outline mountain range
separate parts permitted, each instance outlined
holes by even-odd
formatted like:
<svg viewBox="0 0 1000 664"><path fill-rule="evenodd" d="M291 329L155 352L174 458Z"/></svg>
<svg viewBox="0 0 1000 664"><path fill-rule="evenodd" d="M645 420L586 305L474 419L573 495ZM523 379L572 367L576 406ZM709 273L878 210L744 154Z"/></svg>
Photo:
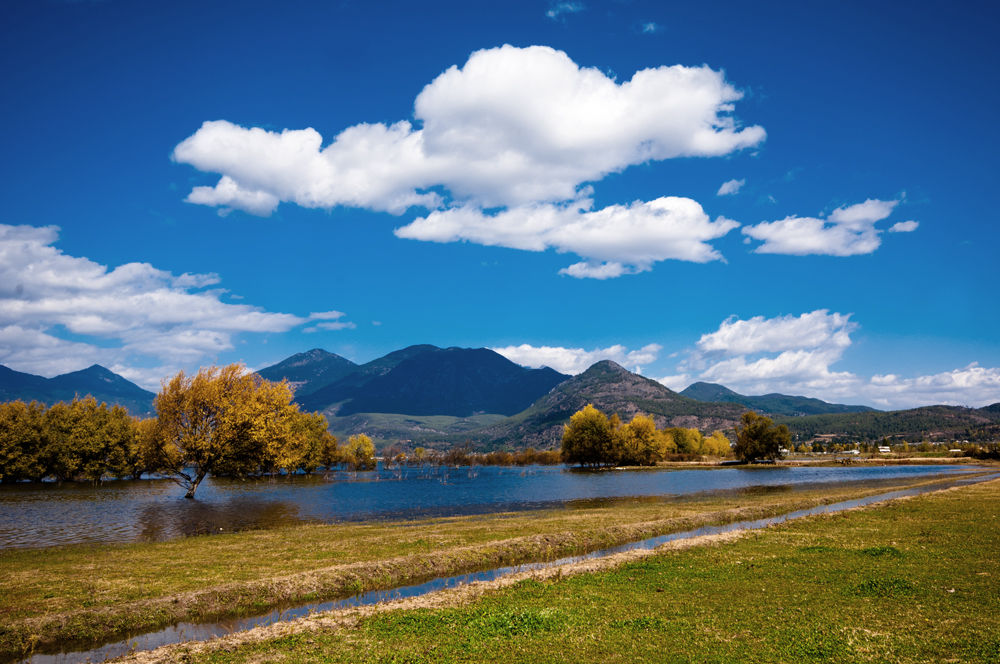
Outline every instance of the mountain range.
<svg viewBox="0 0 1000 664"><path fill-rule="evenodd" d="M155 395L102 366L95 364L85 369L49 378L16 371L0 365L0 401L22 400L27 401L36 400L47 404L71 400L76 396L92 396L98 401L125 406L133 415L149 415L153 413L153 399Z"/></svg>
<svg viewBox="0 0 1000 664"><path fill-rule="evenodd" d="M828 403L815 398L777 394L747 397L718 384L696 383L679 393L607 360L596 363L585 372L571 377L548 368L532 369L520 366L491 350L414 345L360 365L319 348L300 353L257 372L267 380L288 380L302 410L323 412L338 438L363 432L384 443L404 441L414 445L445 446L469 442L481 449L533 446L537 448L556 446L570 415L589 403L626 421L639 412L651 415L659 426L696 427L706 432L732 429L746 409L758 410L787 425L803 440L822 434L869 438L895 435L919 440L922 436L957 435L970 438L1000 435L1000 403L978 409L942 406L883 412L868 407ZM19 372L0 366L0 400L25 399L51 403L89 394L106 403L124 405L135 415L151 415L153 394L96 364L87 369L50 378Z"/></svg>
<svg viewBox="0 0 1000 664"><path fill-rule="evenodd" d="M740 394L722 385L697 381L679 393L682 395L700 401L734 403L754 410L772 415L796 416L835 413L870 412L877 410L866 406L835 404L813 398L772 393L758 396L749 396Z"/></svg>

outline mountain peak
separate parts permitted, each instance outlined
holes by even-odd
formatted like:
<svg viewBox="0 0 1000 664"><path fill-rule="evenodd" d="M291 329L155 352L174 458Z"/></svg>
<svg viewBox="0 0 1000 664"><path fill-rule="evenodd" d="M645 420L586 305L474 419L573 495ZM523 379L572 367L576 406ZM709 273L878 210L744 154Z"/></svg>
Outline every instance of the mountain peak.
<svg viewBox="0 0 1000 664"><path fill-rule="evenodd" d="M595 363L580 375L600 375L617 374L621 375L632 374L628 370L612 360L605 359Z"/></svg>
<svg viewBox="0 0 1000 664"><path fill-rule="evenodd" d="M107 383L130 383L127 380L103 366L98 364L92 364L87 368L63 374L52 379L57 381L64 380L76 381L81 379L88 380L95 380Z"/></svg>
<svg viewBox="0 0 1000 664"><path fill-rule="evenodd" d="M293 355L275 364L260 370L256 373L267 380L276 381L287 380L299 396L321 389L355 370L357 366L354 362L320 348L313 349Z"/></svg>
<svg viewBox="0 0 1000 664"><path fill-rule="evenodd" d="M722 385L708 382L699 381L691 384L680 393L684 396L701 401L712 402L738 402L743 396Z"/></svg>
<svg viewBox="0 0 1000 664"><path fill-rule="evenodd" d="M95 364L83 369L59 375L49 379L0 367L0 400L22 399L26 401L37 400L50 405L59 401L68 401L76 397L91 395L100 402L125 406L134 415L151 413L154 394L142 388L101 365Z"/></svg>

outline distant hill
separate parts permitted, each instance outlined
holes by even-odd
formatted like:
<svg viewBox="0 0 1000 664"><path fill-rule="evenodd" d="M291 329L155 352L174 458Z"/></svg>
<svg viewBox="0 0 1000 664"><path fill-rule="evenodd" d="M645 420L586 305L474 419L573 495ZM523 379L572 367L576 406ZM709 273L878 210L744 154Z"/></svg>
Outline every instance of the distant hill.
<svg viewBox="0 0 1000 664"><path fill-rule="evenodd" d="M297 399L304 410L313 411L336 410L339 404L353 397L357 390L372 380L388 373L403 361L424 353L441 349L431 344L414 345L398 350L359 366L349 373L327 385Z"/></svg>
<svg viewBox="0 0 1000 664"><path fill-rule="evenodd" d="M257 374L270 381L287 380L294 390L297 400L334 382L357 369L358 365L352 361L319 348L296 354L274 365L259 370Z"/></svg>
<svg viewBox="0 0 1000 664"><path fill-rule="evenodd" d="M147 415L153 412L152 402L155 395L105 368L95 364L86 369L57 376L50 379L16 371L0 365L0 401L19 400L30 401L35 400L48 404L71 400L76 396L93 396L97 401L126 407L133 415Z"/></svg>
<svg viewBox="0 0 1000 664"><path fill-rule="evenodd" d="M802 439L808 439L821 434L837 434L848 438L873 440L887 436L900 437L911 441L925 439L960 437L974 439L977 431L987 431L990 439L995 439L1000 433L1000 407L996 404L979 409L937 405L897 411L829 414L778 418L777 421L787 424L793 434Z"/></svg>
<svg viewBox="0 0 1000 664"><path fill-rule="evenodd" d="M792 396L776 393L757 396L742 395L722 385L704 382L696 382L679 393L684 396L701 401L712 402L735 403L743 405L751 409L771 415L779 415L794 416L833 413L876 412L876 409L859 405L849 405L829 403L818 399L800 396Z"/></svg>
<svg viewBox="0 0 1000 664"><path fill-rule="evenodd" d="M558 445L561 439L563 427L571 415L589 403L609 415L616 413L626 422L639 412L651 415L660 427L668 426L695 427L707 432L733 427L745 410L736 404L700 402L680 395L658 382L630 372L612 361L604 360L593 365L588 370L561 383L522 412L513 417L486 428L477 437L491 441L492 445L549 447Z"/></svg>
<svg viewBox="0 0 1000 664"><path fill-rule="evenodd" d="M339 417L363 413L389 413L420 416L433 415L465 417L477 414L494 414L509 415L516 414L568 377L549 368L529 369L516 364L490 349L441 348L425 347L409 347L391 357L382 358L305 399L309 406L330 409Z"/></svg>

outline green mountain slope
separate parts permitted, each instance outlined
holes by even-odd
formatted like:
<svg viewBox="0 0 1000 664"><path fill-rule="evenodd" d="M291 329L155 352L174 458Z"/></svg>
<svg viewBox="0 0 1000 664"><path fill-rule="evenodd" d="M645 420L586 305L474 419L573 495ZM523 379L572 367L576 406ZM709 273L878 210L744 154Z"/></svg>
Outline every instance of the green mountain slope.
<svg viewBox="0 0 1000 664"><path fill-rule="evenodd" d="M323 410L329 415L344 417L361 413L390 413L420 416L438 415L464 417L482 413L511 415L524 409L540 396L568 377L550 369L529 369L518 365L489 349L441 348L423 346L408 348L362 367L331 385L302 399L306 408Z"/></svg>
<svg viewBox="0 0 1000 664"><path fill-rule="evenodd" d="M358 390L369 382L388 373L403 361L427 352L441 349L431 345L424 344L410 346L393 352L364 364L358 366L349 373L327 385L297 399L305 411L323 411L330 415L335 415L340 404L354 396Z"/></svg>
<svg viewBox="0 0 1000 664"><path fill-rule="evenodd" d="M732 403L742 404L748 408L770 415L784 415L791 416L833 413L864 412L873 412L876 410L866 406L829 403L818 399L800 396L793 396L776 393L754 396L742 395L721 385L703 382L696 382L679 393L684 396L701 401Z"/></svg>
<svg viewBox="0 0 1000 664"><path fill-rule="evenodd" d="M338 355L317 348L301 353L296 354L274 365L259 370L257 374L268 380L274 381L287 380L294 390L297 400L340 379L356 370L359 365Z"/></svg>
<svg viewBox="0 0 1000 664"><path fill-rule="evenodd" d="M910 440L916 440L940 438L949 439L957 436L963 438L975 438L974 432L984 429L994 432L993 436L1000 435L1000 408L994 405L978 409L951 406L930 406L898 411L832 414L779 418L775 420L787 425L794 435L801 439L807 439L822 434L835 434L853 438L873 440L888 436L895 436Z"/></svg>
<svg viewBox="0 0 1000 664"><path fill-rule="evenodd" d="M659 426L696 427L704 431L732 428L745 409L735 404L701 402L680 395L655 381L630 372L614 362L605 360L597 363L584 372L561 383L521 413L478 432L478 438L494 446L505 445L515 447L533 446L539 448L558 446L561 439L563 427L573 413L590 403L607 414L617 413L625 422L640 412L651 415Z"/></svg>

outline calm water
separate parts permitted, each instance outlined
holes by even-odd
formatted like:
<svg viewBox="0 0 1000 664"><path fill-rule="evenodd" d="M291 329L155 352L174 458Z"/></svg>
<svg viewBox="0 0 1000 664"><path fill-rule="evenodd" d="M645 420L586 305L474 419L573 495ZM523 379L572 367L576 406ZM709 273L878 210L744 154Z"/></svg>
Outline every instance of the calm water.
<svg viewBox="0 0 1000 664"><path fill-rule="evenodd" d="M706 491L835 482L866 481L936 475L970 470L961 466L894 466L818 468L790 467L628 471L589 473L572 471L560 466L534 466L530 467L414 468L353 473L337 472L325 477L301 477L251 482L205 480L194 500L184 500L183 490L168 480L108 482L101 486L52 484L0 486L0 548L49 546L57 544L165 540L189 535L271 527L296 523L474 514L557 506L583 500L640 496L674 496Z"/></svg>
<svg viewBox="0 0 1000 664"><path fill-rule="evenodd" d="M75 650L70 646L58 654L40 653L22 661L27 664L79 664L85 662L100 662L136 651L151 650L165 645L187 641L203 641L265 625L292 620L318 612L376 604L396 599L418 596L479 581L490 581L521 572L548 568L636 549L653 549L668 542L741 530L753 530L813 515L834 513L899 497L918 495L941 488L937 485L933 487L916 487L795 511L778 516L700 528L658 536L584 554L550 561L534 562L433 579L423 583L382 590L375 590L339 600L312 603L276 610L257 616L202 623L182 622L158 631L141 634L88 649ZM1000 478L998 474L955 480L953 485L980 482Z"/></svg>

